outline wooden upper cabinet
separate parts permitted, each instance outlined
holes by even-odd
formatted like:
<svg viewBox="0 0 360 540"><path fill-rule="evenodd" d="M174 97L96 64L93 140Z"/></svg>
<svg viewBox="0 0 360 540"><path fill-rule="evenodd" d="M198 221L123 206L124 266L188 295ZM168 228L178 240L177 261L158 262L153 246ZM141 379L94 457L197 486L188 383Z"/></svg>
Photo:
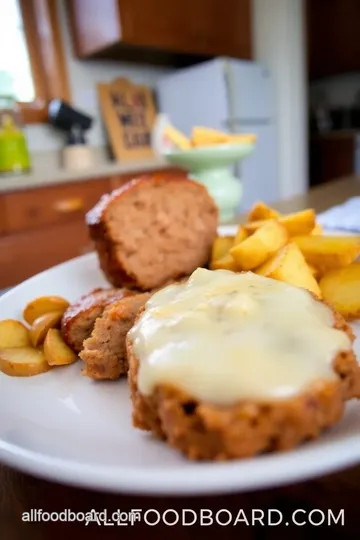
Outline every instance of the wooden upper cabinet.
<svg viewBox="0 0 360 540"><path fill-rule="evenodd" d="M114 58L125 50L135 50L150 49L154 51L166 51L170 53L201 56L227 56L246 59L252 58L251 0L170 0L81 0L67 0L75 50L78 57L83 58L100 56Z"/></svg>
<svg viewBox="0 0 360 540"><path fill-rule="evenodd" d="M360 45L359 34L360 0L307 0L306 7L307 20L308 66L310 78L319 78L352 72L360 70Z"/></svg>

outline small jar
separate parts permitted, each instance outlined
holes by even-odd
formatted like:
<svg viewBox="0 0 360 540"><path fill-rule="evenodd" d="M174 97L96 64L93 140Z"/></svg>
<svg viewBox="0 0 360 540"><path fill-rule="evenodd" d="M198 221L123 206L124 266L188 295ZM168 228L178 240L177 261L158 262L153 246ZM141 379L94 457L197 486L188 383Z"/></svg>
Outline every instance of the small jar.
<svg viewBox="0 0 360 540"><path fill-rule="evenodd" d="M20 108L12 96L0 96L0 175L19 174L29 172L30 168L30 159L25 136L23 129L23 125Z"/></svg>

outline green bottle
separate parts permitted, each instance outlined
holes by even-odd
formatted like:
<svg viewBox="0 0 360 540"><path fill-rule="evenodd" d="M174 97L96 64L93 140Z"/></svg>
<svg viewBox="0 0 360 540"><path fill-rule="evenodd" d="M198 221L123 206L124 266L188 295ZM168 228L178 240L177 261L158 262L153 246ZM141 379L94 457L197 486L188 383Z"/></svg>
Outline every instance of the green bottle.
<svg viewBox="0 0 360 540"><path fill-rule="evenodd" d="M7 174L11 173L16 174L26 172L30 170L30 158L24 133L16 123L15 116L15 109L0 110L0 174Z"/></svg>

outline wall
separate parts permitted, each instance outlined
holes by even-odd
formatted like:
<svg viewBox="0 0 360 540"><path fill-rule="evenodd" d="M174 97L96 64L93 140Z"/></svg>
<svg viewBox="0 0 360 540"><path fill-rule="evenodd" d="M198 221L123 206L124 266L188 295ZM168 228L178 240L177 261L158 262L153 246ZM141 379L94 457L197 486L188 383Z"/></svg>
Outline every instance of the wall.
<svg viewBox="0 0 360 540"><path fill-rule="evenodd" d="M253 27L255 59L269 67L274 77L276 92L276 115L279 174L279 190L275 197L289 197L306 191L308 185L307 126L307 85L305 67L305 41L303 0L253 0ZM67 23L64 0L57 0L59 6L60 18L72 97L74 106L96 117L87 141L94 147L103 146L106 142L97 101L96 86L97 81L109 81L119 76L126 76L137 82L153 86L158 76L170 71L169 68L154 67L108 61L80 61L74 58ZM58 150L63 144L63 136L47 125L32 125L27 127L27 132L29 147L31 151Z"/></svg>
<svg viewBox="0 0 360 540"><path fill-rule="evenodd" d="M356 94L360 92L360 73L351 73L328 78L311 83L309 97L311 103L314 104L320 99L325 98L330 106L349 106L353 104L356 98Z"/></svg>
<svg viewBox="0 0 360 540"><path fill-rule="evenodd" d="M308 108L307 103L307 91L305 35L305 21L304 0L253 0L253 18L254 48L255 58L269 68L274 78L276 97L276 115L279 180L279 198L286 198L305 192L308 186L308 152L307 129Z"/></svg>
<svg viewBox="0 0 360 540"><path fill-rule="evenodd" d="M106 145L106 135L103 128L97 99L96 86L97 82L106 82L120 76L128 77L135 82L153 86L159 75L169 72L169 68L155 67L147 65L138 65L112 61L80 61L73 57L72 45L69 33L64 0L57 0L59 9L60 21L67 64L73 106L95 117L93 126L88 136L88 141L91 146L97 147ZM63 146L63 135L57 132L49 126L42 124L30 125L26 128L29 149L33 151L57 150Z"/></svg>

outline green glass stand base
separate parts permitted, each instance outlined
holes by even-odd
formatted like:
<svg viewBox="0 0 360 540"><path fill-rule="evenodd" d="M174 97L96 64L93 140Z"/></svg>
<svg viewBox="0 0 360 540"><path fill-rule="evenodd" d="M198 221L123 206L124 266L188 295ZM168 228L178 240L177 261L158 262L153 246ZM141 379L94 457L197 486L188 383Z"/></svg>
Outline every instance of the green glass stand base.
<svg viewBox="0 0 360 540"><path fill-rule="evenodd" d="M230 166L231 165L242 160L252 152L254 148L254 144L222 144L206 147L198 147L183 151L179 150L173 151L165 154L166 161L181 167L187 171L189 177L202 184L206 187L213 198L219 210L219 219L220 223L225 223L233 220L237 213L242 195L242 186L240 181L232 174Z"/></svg>
<svg viewBox="0 0 360 540"><path fill-rule="evenodd" d="M221 224L228 222L233 221L236 216L241 201L242 193L242 186L239 180L233 175L228 167L221 167L215 168L201 170L194 173L189 173L189 177L205 186L216 203L219 210L219 220Z"/></svg>

